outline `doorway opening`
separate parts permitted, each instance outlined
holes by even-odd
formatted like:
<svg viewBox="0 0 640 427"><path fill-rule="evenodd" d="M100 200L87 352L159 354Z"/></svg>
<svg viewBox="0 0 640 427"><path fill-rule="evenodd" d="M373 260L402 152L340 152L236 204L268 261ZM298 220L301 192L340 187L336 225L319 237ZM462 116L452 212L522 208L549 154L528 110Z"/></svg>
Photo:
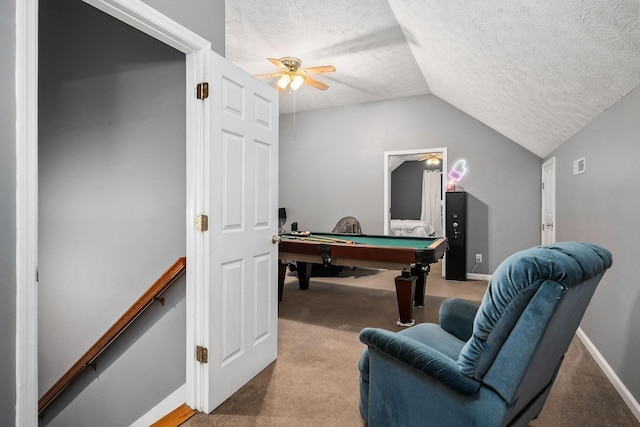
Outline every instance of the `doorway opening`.
<svg viewBox="0 0 640 427"><path fill-rule="evenodd" d="M555 157L553 157L542 164L542 222L541 231L542 229L541 244L547 244L554 243L556 238L555 235L555 174Z"/></svg>
<svg viewBox="0 0 640 427"><path fill-rule="evenodd" d="M186 191L185 54L78 0L41 1L39 5L39 33L45 36L39 42L38 239L38 393L41 397L172 263L185 255ZM178 345L167 345L161 353L163 361L184 360L185 320L184 285L175 287L164 296L168 303L153 327L162 329L167 341ZM126 352L121 345L111 347L134 366L138 363L129 355L146 353L144 339L137 339ZM155 383L158 389L168 388L167 395L184 384L184 371ZM86 392L74 399L74 405L91 394Z"/></svg>
<svg viewBox="0 0 640 427"><path fill-rule="evenodd" d="M392 221L401 220L422 221L417 235L428 236L444 236L445 232L444 220L447 167L447 147L440 147L414 150L390 151L384 153L384 235L398 234L399 230L392 226ZM432 170L439 175L441 179L429 180L435 182L437 188L439 182L439 194L436 188L424 188L430 185L424 178L432 178L428 176ZM428 212L430 204L439 204L431 214ZM394 170L396 174L398 183L394 183ZM394 207L394 200L399 202ZM404 195L407 202L402 201ZM424 200L428 197L434 200ZM401 234L405 234L406 230Z"/></svg>
<svg viewBox="0 0 640 427"><path fill-rule="evenodd" d="M38 251L37 239L38 161L38 0L24 0L16 4L17 29L16 34L16 85L17 101L16 172L17 177L16 206L16 274L18 283L16 301L16 360L21 361L16 366L16 382L19 389L16 402L16 424L28 426L38 426L36 407L38 400L37 355L38 293L37 289ZM207 124L202 103L195 98L192 90L208 71L206 56L211 48L211 44L138 0L83 0L87 3L185 54L186 62L186 181L187 217L192 218L202 205L201 162L198 152L205 143L204 128ZM197 248L202 239L193 227L187 227L186 240L186 254L190 264L187 279L187 349L193 346L198 315L197 304L197 294L203 290L196 288L203 263L197 259ZM199 397L195 378L196 362L188 360L186 400L191 405Z"/></svg>

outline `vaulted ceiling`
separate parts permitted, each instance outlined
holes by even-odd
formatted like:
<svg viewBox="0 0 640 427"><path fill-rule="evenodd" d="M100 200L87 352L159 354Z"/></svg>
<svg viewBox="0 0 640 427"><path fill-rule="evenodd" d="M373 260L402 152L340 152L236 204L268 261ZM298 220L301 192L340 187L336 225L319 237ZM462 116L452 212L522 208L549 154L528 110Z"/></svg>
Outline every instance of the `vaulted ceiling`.
<svg viewBox="0 0 640 427"><path fill-rule="evenodd" d="M226 57L251 74L269 73L276 70L266 57L296 56L302 60L304 66L335 65L336 73L313 76L330 86L325 92L305 85L297 91L283 91L280 96L281 114L431 93L487 125L540 157L547 155L605 110L640 84L640 0L457 0L445 1L423 0L364 0L360 1L326 0L293 1L226 0ZM275 77L267 83L275 84Z"/></svg>

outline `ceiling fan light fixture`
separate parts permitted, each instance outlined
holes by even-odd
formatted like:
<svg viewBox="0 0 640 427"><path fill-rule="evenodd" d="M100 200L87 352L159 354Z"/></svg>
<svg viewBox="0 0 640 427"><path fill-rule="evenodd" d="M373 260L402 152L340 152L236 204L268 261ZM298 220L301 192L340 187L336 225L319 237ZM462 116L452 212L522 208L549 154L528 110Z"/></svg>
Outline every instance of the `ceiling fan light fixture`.
<svg viewBox="0 0 640 427"><path fill-rule="evenodd" d="M291 84L291 88L292 90L296 90L300 88L304 82L305 81L305 77L301 75L295 75L292 80L290 84Z"/></svg>
<svg viewBox="0 0 640 427"><path fill-rule="evenodd" d="M432 166L438 165L440 162L440 160L435 156L434 155L430 155L430 157L426 160L426 164Z"/></svg>
<svg viewBox="0 0 640 427"><path fill-rule="evenodd" d="M278 80L277 84L281 89L285 89L289 84L291 81L291 76L287 74L285 74Z"/></svg>
<svg viewBox="0 0 640 427"><path fill-rule="evenodd" d="M300 59L293 57L283 57L278 59L270 57L268 60L279 69L277 72L260 74L256 74L255 77L260 78L267 78L278 77L275 87L278 91L282 91L289 87L290 91L294 91L298 89L303 85L307 85L320 90L327 90L329 86L307 75L311 75L333 72L337 71L333 65L326 65L307 68L301 68L301 63Z"/></svg>

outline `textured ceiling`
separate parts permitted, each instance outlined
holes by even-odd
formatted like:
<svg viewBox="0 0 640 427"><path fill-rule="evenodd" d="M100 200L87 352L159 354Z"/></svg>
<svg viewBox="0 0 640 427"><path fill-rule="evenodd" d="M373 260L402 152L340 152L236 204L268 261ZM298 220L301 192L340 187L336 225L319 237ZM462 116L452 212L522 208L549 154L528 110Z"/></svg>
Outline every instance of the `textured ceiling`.
<svg viewBox="0 0 640 427"><path fill-rule="evenodd" d="M298 56L304 66L335 65L337 72L317 76L331 87L325 92L306 86L295 92L281 94L281 113L307 110L432 93L543 158L640 83L640 0L521 0L487 1L467 0L437 1L430 0L294 1L227 0L226 5L226 53L228 59L252 74L267 73L275 70L266 57Z"/></svg>

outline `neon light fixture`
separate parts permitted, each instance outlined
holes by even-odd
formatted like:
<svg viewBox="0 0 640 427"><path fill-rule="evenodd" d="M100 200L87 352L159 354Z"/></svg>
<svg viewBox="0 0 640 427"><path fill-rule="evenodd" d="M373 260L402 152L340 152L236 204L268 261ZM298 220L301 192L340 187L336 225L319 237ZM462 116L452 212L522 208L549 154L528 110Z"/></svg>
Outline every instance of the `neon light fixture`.
<svg viewBox="0 0 640 427"><path fill-rule="evenodd" d="M448 174L449 177L456 182L460 182L466 173L467 171L466 165L466 161L461 159L456 162L453 168Z"/></svg>

